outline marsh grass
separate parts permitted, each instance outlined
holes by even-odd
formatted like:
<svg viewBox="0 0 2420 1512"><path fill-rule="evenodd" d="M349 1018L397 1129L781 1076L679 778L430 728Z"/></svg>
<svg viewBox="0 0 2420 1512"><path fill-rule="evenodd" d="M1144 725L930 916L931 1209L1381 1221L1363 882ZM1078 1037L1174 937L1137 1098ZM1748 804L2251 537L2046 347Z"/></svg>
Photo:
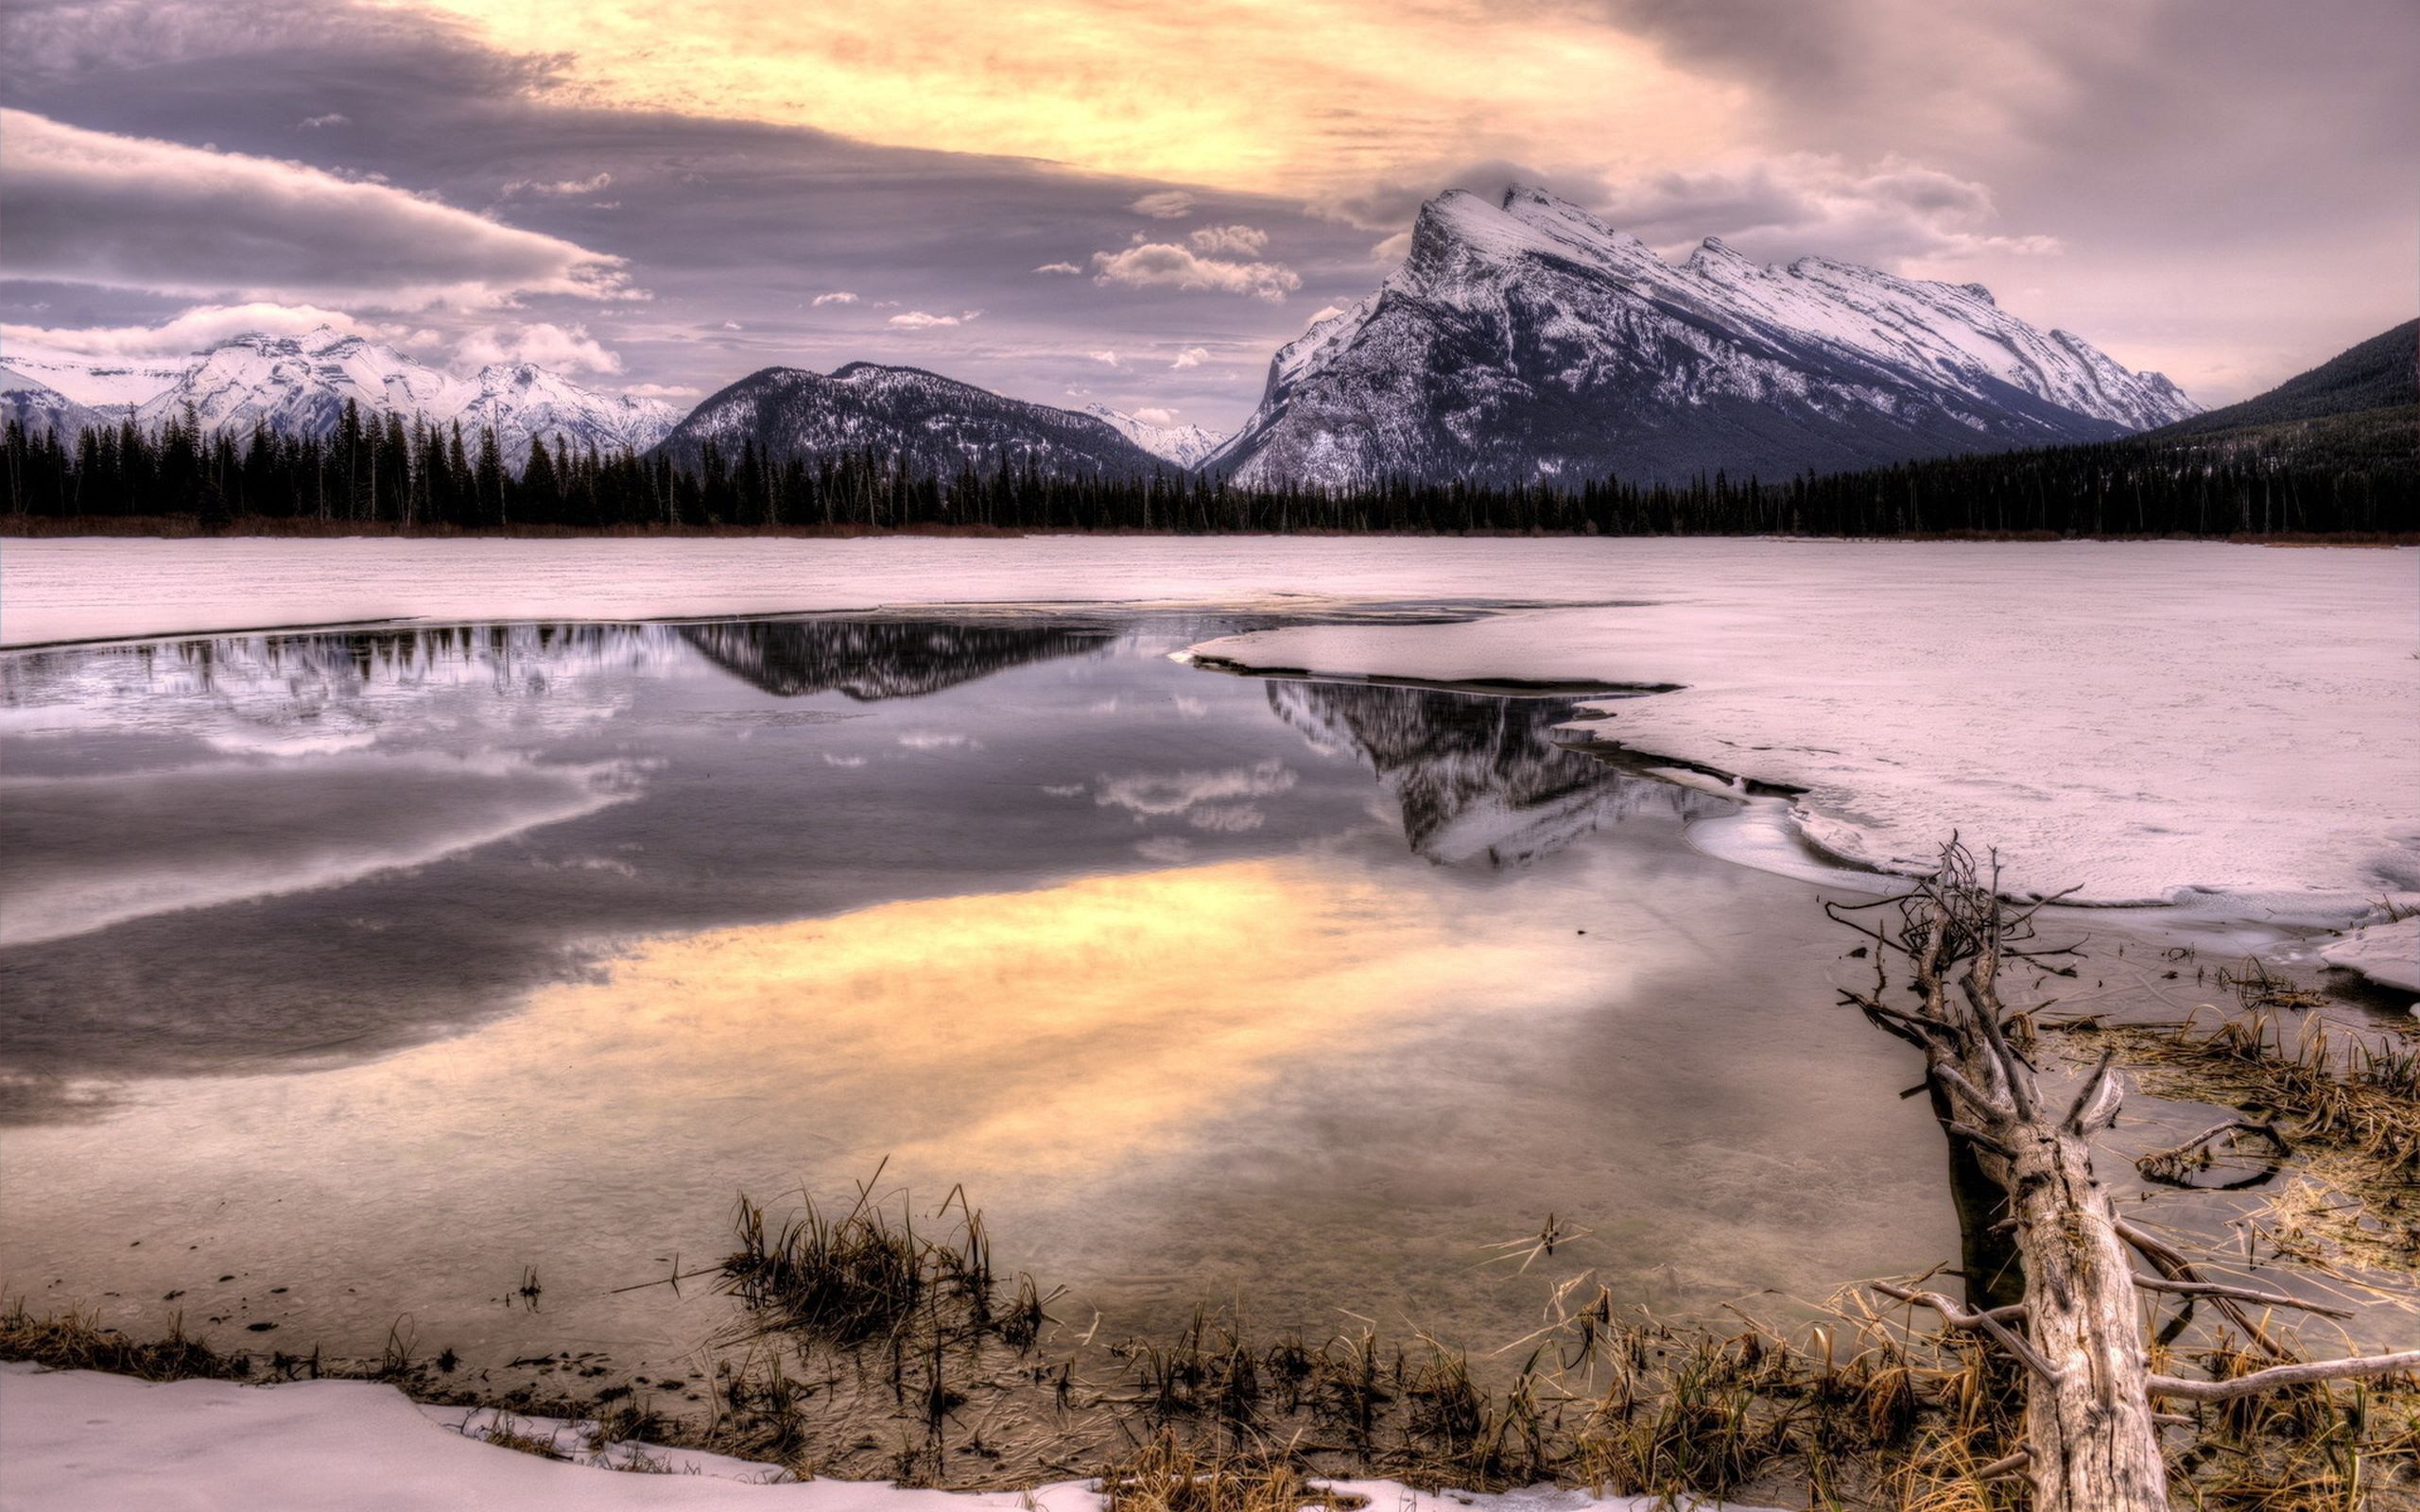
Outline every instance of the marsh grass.
<svg viewBox="0 0 2420 1512"><path fill-rule="evenodd" d="M166 1333L155 1339L136 1339L99 1324L95 1315L76 1311L38 1317L29 1313L21 1297L0 1318L0 1359L31 1362L50 1368L101 1371L156 1382L188 1379L247 1380L254 1375L254 1362L248 1353L222 1353L185 1333L182 1311L172 1315Z"/></svg>
<svg viewBox="0 0 2420 1512"><path fill-rule="evenodd" d="M561 1457L560 1435L540 1443L526 1418L566 1418L595 1463L655 1469L639 1443L711 1451L779 1466L790 1476L883 1477L912 1485L995 1490L1096 1477L1110 1512L1348 1512L1359 1503L1322 1482L1380 1476L1429 1490L1490 1491L1552 1482L1618 1495L1900 1512L1998 1512L2019 1505L2022 1482L2009 1476L2020 1400L2003 1359L1854 1289L1817 1308L1788 1303L1728 1332L1675 1326L1618 1301L1591 1273L1553 1285L1534 1332L1479 1355L1416 1330L1393 1338L1362 1319L1325 1337L1254 1331L1240 1312L1201 1307L1172 1334L1104 1340L1060 1326L1032 1279L1000 1280L984 1223L959 1191L927 1212L867 1181L844 1209L808 1203L779 1223L744 1196L734 1210L734 1249L715 1271L743 1316L702 1355L704 1410L656 1409L636 1382L575 1400L493 1392L417 1363L409 1319L398 1319L381 1358L334 1371L391 1380L414 1395L526 1415L487 1423L490 1441ZM2420 1442L2420 1390L2393 1379L2361 1386L2317 1387L2202 1410L2167 1430L2182 1504L2265 1512L2410 1505ZM19 1305L0 1321L0 1355L161 1378L295 1375L318 1363L223 1355L181 1332L137 1344L78 1314L38 1320ZM2276 1075L2277 1035L2244 1026L2169 1033L2172 1055ZM2203 1329L2159 1349L2228 1376L2271 1361L2241 1342ZM2382 1097L2405 1075L2382 1057L2336 1057L2332 1074Z"/></svg>
<svg viewBox="0 0 2420 1512"><path fill-rule="evenodd" d="M2217 1018L2198 1010L2178 1023L2120 1025L2076 1020L2050 1027L2117 1048L2155 1094L2218 1103L2238 1109L2243 1121L2223 1135L2146 1154L2136 1162L2147 1177L2171 1184L2195 1184L2222 1160L2253 1150L2261 1167L2227 1187L2273 1185L2256 1228L2275 1253L2339 1278L2360 1269L2394 1278L2396 1285L2373 1295L2408 1299L2409 1276L2420 1263L2420 1040L2397 1033L2366 1034L2316 1014L2277 1006L2298 990L2272 976L2234 975L2240 1006ZM2272 1184L2292 1156L2294 1174Z"/></svg>
<svg viewBox="0 0 2420 1512"><path fill-rule="evenodd" d="M1318 1486L1284 1454L1246 1454L1201 1450L1163 1432L1101 1471L1096 1483L1103 1500L1103 1512L1299 1512L1314 1506L1332 1512L1356 1512L1369 1505L1369 1498Z"/></svg>
<svg viewBox="0 0 2420 1512"><path fill-rule="evenodd" d="M545 1459L563 1459L563 1455L558 1452L553 1435L549 1433L543 1436L531 1431L526 1423L500 1413L477 1437L490 1445Z"/></svg>

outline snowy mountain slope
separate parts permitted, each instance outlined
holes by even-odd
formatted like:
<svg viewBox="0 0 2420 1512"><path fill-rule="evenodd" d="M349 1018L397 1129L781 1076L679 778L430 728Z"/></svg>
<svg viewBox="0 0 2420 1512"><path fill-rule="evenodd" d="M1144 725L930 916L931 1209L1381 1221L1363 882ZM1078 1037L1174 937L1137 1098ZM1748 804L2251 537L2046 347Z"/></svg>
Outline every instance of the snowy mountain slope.
<svg viewBox="0 0 2420 1512"><path fill-rule="evenodd" d="M1088 404L1081 412L1104 421L1143 449L1185 468L1193 468L1214 452L1226 438L1195 424L1158 424L1102 404Z"/></svg>
<svg viewBox="0 0 2420 1512"><path fill-rule="evenodd" d="M300 336L241 335L213 349L170 387L141 405L137 416L149 426L191 413L207 431L248 430L260 423L280 434L324 437L336 432L348 400L368 416L391 414L441 426L459 421L467 436L485 426L495 426L506 464L516 469L526 462L532 436L559 438L574 451L646 450L671 428L677 414L658 402L600 394L530 364L499 364L465 378L417 361L389 347L323 327Z"/></svg>
<svg viewBox="0 0 2420 1512"><path fill-rule="evenodd" d="M709 397L672 431L659 448L679 465L695 467L709 441L730 461L750 442L778 460L867 452L886 460L896 459L911 472L947 477L970 465L986 472L1005 462L1063 476L1145 477L1170 466L1097 417L1012 399L916 369L854 363L825 374L789 368L764 369Z"/></svg>
<svg viewBox="0 0 2420 1512"><path fill-rule="evenodd" d="M519 363L484 367L471 381L479 391L458 412L466 436L476 427L493 426L498 432L500 449L510 464L517 466L526 460L531 438L562 438L576 454L594 444L600 454L649 451L681 419L679 411L661 402L626 395L614 396L585 388L534 364Z"/></svg>
<svg viewBox="0 0 2420 1512"><path fill-rule="evenodd" d="M80 354L9 338L0 341L0 362L23 378L50 388L75 404L107 414L112 421L123 419L127 408L139 405L173 386L201 359L198 356L176 359L110 357Z"/></svg>
<svg viewBox="0 0 2420 1512"><path fill-rule="evenodd" d="M1513 188L1498 205L1456 190L1423 206L1405 265L1355 307L1319 322L1276 354L1260 408L1204 465L1253 485L1293 480L1336 485L1394 472L1514 482L1545 477L1683 478L1719 469L1765 473L1862 467L1913 456L2111 437L2193 414L2195 406L2161 375L2131 373L2072 334L2041 332L1998 309L1986 289L1919 282L1821 258L1760 267L1711 239L1677 267L1578 207L1534 189Z"/></svg>
<svg viewBox="0 0 2420 1512"><path fill-rule="evenodd" d="M29 435L51 433L71 439L83 429L111 422L102 415L71 399L51 387L9 367L0 367L0 424L16 423Z"/></svg>

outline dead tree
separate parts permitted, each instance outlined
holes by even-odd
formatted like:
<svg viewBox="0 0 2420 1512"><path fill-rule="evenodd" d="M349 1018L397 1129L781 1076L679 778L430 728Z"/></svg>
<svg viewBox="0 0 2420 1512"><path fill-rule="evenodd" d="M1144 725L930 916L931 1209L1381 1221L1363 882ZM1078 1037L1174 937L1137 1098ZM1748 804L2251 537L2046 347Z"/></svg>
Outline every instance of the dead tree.
<svg viewBox="0 0 2420 1512"><path fill-rule="evenodd" d="M1870 992L1842 992L1871 1022L1921 1049L1943 1125L1996 1186L2023 1280L2022 1302L1999 1307L1962 1305L1938 1293L1881 1285L1881 1293L1934 1310L1949 1327L1980 1332L2022 1366L2024 1441L2018 1453L1989 1469L2029 1479L2034 1512L2164 1512L2169 1504L2159 1435L2158 1397L2212 1402L2308 1382L2371 1377L2420 1368L2420 1351L2314 1363L2290 1362L2242 1305L2308 1307L2290 1297L2204 1280L2179 1252L2124 1223L2091 1168L2092 1137L2114 1123L2123 1093L2106 1056L2066 1107L2046 1105L2033 1067L2012 1039L2012 1016L1999 1000L1996 978L2004 962L2037 953L2032 919L2041 902L2012 908L1998 893L1996 867L1979 878L1972 855L1953 838L1936 873L1900 898L1855 907L1827 904L1827 912L1874 941L1876 979ZM2143 1296L2163 1293L2209 1301L2281 1364L2237 1379L2203 1382L2152 1372ZM1893 989L1893 964L1912 969L1904 992ZM2156 1274L2135 1268L2138 1253Z"/></svg>

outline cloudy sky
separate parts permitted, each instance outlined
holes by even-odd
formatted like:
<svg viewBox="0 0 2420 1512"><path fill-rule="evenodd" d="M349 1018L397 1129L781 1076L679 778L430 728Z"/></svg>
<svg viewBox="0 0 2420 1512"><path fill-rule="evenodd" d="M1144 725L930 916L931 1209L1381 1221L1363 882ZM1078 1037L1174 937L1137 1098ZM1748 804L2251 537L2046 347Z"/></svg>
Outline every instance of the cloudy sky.
<svg viewBox="0 0 2420 1512"><path fill-rule="evenodd" d="M2005 308L2084 335L2131 367L2161 369L2207 404L2245 396L2413 314L2420 283L2420 6L2402 0L0 0L0 340L133 354L188 351L241 330L349 325L445 366L528 356L603 387L691 399L766 364L911 363L1033 400L1104 403L1226 430L1257 398L1270 352L1327 304L1357 299L1392 268L1420 199L1442 189L1538 181L1675 253L1711 233L1759 258L1817 252L1994 288Z"/></svg>

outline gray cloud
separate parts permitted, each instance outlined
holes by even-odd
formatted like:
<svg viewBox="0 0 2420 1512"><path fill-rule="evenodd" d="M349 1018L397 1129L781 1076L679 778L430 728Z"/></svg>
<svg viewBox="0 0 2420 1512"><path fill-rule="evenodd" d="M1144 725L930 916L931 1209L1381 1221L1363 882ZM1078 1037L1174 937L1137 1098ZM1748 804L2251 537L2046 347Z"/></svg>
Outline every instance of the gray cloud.
<svg viewBox="0 0 2420 1512"><path fill-rule="evenodd" d="M1051 400L1075 384L1120 408L1178 407L1214 426L1240 421L1275 346L1300 333L1303 310L1365 295L1421 199L1442 188L1538 181L1668 247L1720 233L1760 258L1819 252L1990 284L2017 314L2079 330L2132 365L2167 368L2205 400L2259 388L2410 313L2410 143L2420 136L2420 19L2407 0L2332 0L2321 15L2255 0L2048 0L2032 7L1947 8L1922 0L1548 0L1638 31L1682 63L1751 97L1750 136L1701 160L1616 170L1575 145L1570 162L1523 163L1481 154L1323 196L1318 203L1057 171L1035 162L879 148L811 130L578 108L547 94L562 59L496 53L423 9L335 0L14 0L0 65L0 100L80 128L301 163L355 185L372 182L623 265L649 303L526 287L518 319L587 332L634 383L711 390L763 364L907 359L1007 392ZM10 193L0 319L57 328L152 326L224 296L100 286L65 249L21 267L24 216ZM367 310L347 284L420 278L345 279L323 246L314 266L242 280L278 304ZM497 318L438 308L415 317L441 352ZM1300 282L1288 300L1207 296L1274 289L1185 261L1275 268ZM1196 248L1184 225L1266 230L1268 251ZM913 330L888 325L890 312L984 309L980 322ZM1106 249L1119 278L1036 277L1053 265L1101 274L1080 249ZM505 184L584 185L606 174L605 194L503 194ZM1175 256L1133 256L1137 215ZM1122 370L1090 362L1092 349L1127 353ZM335 113L351 124L305 130L297 123ZM845 289L856 304L812 303Z"/></svg>
<svg viewBox="0 0 2420 1512"><path fill-rule="evenodd" d="M0 265L9 277L78 280L161 292L268 300L330 300L395 310L441 302L489 306L529 292L613 298L627 289L619 260L552 236L518 230L378 182L350 180L304 164L84 129L22 111L0 109L0 190L8 199L9 228Z"/></svg>
<svg viewBox="0 0 2420 1512"><path fill-rule="evenodd" d="M1131 202L1128 208L1136 214L1154 218L1179 218L1190 213L1197 202L1197 196L1185 190L1161 190L1141 196Z"/></svg>

